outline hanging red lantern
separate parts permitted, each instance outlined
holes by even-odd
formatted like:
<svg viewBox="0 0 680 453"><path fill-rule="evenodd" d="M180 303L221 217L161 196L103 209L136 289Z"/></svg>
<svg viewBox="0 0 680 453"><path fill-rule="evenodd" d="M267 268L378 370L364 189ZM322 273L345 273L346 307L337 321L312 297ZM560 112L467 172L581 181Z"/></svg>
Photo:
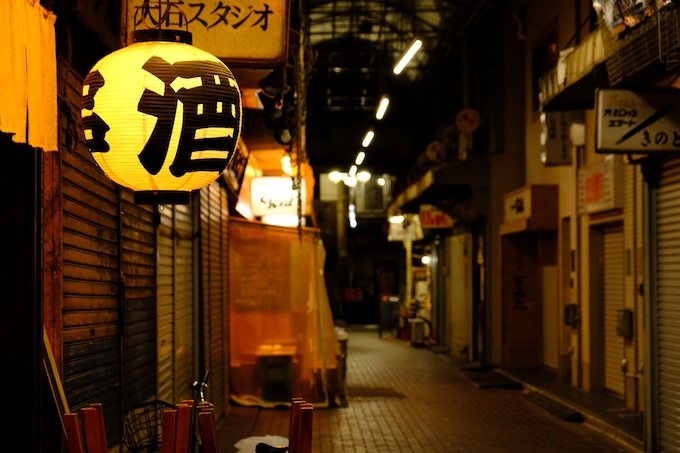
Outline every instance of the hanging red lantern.
<svg viewBox="0 0 680 453"><path fill-rule="evenodd" d="M227 166L233 156L241 130L242 112L240 89L230 69L216 57L191 45L190 32L152 29L134 32L134 43L108 55L95 64L85 79L81 99L81 114L86 142L95 161L106 175L115 182L134 191L135 202L143 204L162 203L189 204L190 192L214 181Z"/></svg>

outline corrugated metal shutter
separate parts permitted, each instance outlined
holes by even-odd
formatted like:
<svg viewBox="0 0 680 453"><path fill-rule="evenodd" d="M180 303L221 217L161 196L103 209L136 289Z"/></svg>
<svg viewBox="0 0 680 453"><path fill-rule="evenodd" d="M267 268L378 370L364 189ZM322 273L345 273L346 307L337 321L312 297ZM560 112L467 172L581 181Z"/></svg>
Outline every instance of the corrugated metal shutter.
<svg viewBox="0 0 680 453"><path fill-rule="evenodd" d="M202 319L203 356L204 368L210 370L209 387L209 400L214 404L216 417L225 417L229 397L226 365L227 361L227 341L228 311L226 306L228 298L228 211L226 190L216 182L200 190L201 261L201 280L202 292L201 301L203 314Z"/></svg>
<svg viewBox="0 0 680 453"><path fill-rule="evenodd" d="M108 438L110 444L120 439L121 362L119 328L119 316L121 308L119 301L119 215L118 186L105 177L95 164L84 142L78 141L72 148L62 152L63 286L63 302L64 386L70 408L74 411L91 403L103 403ZM67 96L73 112L79 112L82 80L76 73L69 73Z"/></svg>
<svg viewBox="0 0 680 453"><path fill-rule="evenodd" d="M656 204L656 268L657 288L656 312L657 318L656 332L657 342L656 346L658 366L656 387L658 394L658 437L660 452L680 451L680 371L680 194L680 158L664 163L661 171Z"/></svg>
<svg viewBox="0 0 680 453"><path fill-rule="evenodd" d="M542 311L542 358L543 364L552 369L557 371L559 362L558 341L559 327L558 315L559 311L558 302L558 279L557 256L557 246L556 237L542 238L539 242L540 264L541 279Z"/></svg>
<svg viewBox="0 0 680 453"><path fill-rule="evenodd" d="M127 410L130 406L154 399L156 394L156 288L155 231L153 206L135 205L132 191L120 188L121 237L123 288L123 305L124 327L122 344L123 348L123 371L122 394L123 410Z"/></svg>
<svg viewBox="0 0 680 453"><path fill-rule="evenodd" d="M121 430L121 411L132 405L155 397L155 296L155 239L152 207L134 206L132 193L109 180L95 164L84 142L79 141L62 153L63 284L64 385L70 408L76 410L91 403L102 403L104 410L109 445L119 443ZM67 86L67 95L72 111L79 112L82 77L70 71Z"/></svg>
<svg viewBox="0 0 680 453"><path fill-rule="evenodd" d="M196 326L194 296L193 221L193 212L191 206L180 205L175 207L174 212L175 239L174 272L175 334L174 345L175 389L175 401L192 398L192 393L189 386L196 376L196 365L195 350Z"/></svg>
<svg viewBox="0 0 680 453"><path fill-rule="evenodd" d="M470 287L468 267L468 262L469 258L466 250L468 233L455 235L448 238L450 249L450 293L449 303L451 319L451 353L456 356L466 359L469 352L469 348L470 304L468 296Z"/></svg>
<svg viewBox="0 0 680 453"><path fill-rule="evenodd" d="M191 205L165 206L160 213L160 224L158 230L158 276L157 283L158 299L157 326L158 358L158 398L170 402L178 402L192 397L189 386L196 378L194 367L194 315L193 292L193 241L192 237L193 221Z"/></svg>
<svg viewBox="0 0 680 453"><path fill-rule="evenodd" d="M624 261L623 230L619 226L605 229L603 236L603 243L604 261L603 265L604 327L604 388L619 394L624 394L624 379L621 367L622 359L625 359L624 341L622 337L617 335L616 327L617 319L617 311L624 308Z"/></svg>
<svg viewBox="0 0 680 453"><path fill-rule="evenodd" d="M174 394L175 381L174 370L174 314L175 310L174 289L174 208L171 204L160 211L160 224L157 231L157 307L157 367L158 379L157 390L158 398L171 403L178 402Z"/></svg>

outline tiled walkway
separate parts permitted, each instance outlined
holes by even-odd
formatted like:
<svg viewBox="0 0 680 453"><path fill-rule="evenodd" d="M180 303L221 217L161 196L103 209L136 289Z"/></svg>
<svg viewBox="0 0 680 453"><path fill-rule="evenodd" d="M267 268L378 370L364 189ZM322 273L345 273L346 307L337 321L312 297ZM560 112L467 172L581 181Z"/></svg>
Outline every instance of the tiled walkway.
<svg viewBox="0 0 680 453"><path fill-rule="evenodd" d="M348 407L314 410L313 453L399 453L414 452L435 453L454 452L459 453L532 452L548 453L573 452L598 453L631 452L620 444L581 423L564 422L522 398L522 391L496 388L479 389L448 361L428 350L409 346L406 342L386 337L379 339L376 331L368 330L363 331L349 330L347 378ZM233 443L242 437L271 435L288 436L289 409L234 408L227 419L228 431L222 431L222 453L236 452Z"/></svg>

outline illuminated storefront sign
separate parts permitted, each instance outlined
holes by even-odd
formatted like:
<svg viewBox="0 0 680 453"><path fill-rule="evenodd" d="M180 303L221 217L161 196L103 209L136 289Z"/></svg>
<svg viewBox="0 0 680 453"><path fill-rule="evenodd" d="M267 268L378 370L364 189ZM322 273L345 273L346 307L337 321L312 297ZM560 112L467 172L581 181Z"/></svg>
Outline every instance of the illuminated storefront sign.
<svg viewBox="0 0 680 453"><path fill-rule="evenodd" d="M194 1L178 0L164 0L161 4L155 0L129 0L128 5L128 30L152 27L159 25L170 28L187 28L193 35L194 45L231 63L242 63L250 66L273 67L285 62L288 39L289 4L287 0L260 1L256 0L246 2L229 0L198 0Z"/></svg>
<svg viewBox="0 0 680 453"><path fill-rule="evenodd" d="M293 178L286 176L265 176L251 179L251 208L253 216L290 215L298 215L298 191L293 187L294 182ZM305 215L306 184L303 178L301 184L302 214Z"/></svg>

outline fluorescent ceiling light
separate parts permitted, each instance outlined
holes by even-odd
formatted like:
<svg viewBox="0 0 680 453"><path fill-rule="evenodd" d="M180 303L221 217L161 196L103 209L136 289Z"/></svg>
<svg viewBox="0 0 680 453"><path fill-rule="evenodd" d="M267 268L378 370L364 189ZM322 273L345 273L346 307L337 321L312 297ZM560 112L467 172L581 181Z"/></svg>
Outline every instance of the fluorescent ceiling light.
<svg viewBox="0 0 680 453"><path fill-rule="evenodd" d="M369 129L366 134L362 142L362 146L365 148L369 146L375 135L373 130L371 129Z"/></svg>
<svg viewBox="0 0 680 453"><path fill-rule="evenodd" d="M384 116L390 101L388 97L385 95L383 95L379 103L376 113L376 119L381 120Z"/></svg>
<svg viewBox="0 0 680 453"><path fill-rule="evenodd" d="M356 166L357 165L361 165L362 164L364 160L366 155L365 152L361 151L357 154L355 161Z"/></svg>
<svg viewBox="0 0 680 453"><path fill-rule="evenodd" d="M352 165L349 171L349 175L350 177L354 177L356 175L357 171L357 167L356 165Z"/></svg>
<svg viewBox="0 0 680 453"><path fill-rule="evenodd" d="M422 46L422 42L420 39L416 38L411 44L407 51L404 53L395 66L393 70L394 74L400 74L413 57Z"/></svg>

